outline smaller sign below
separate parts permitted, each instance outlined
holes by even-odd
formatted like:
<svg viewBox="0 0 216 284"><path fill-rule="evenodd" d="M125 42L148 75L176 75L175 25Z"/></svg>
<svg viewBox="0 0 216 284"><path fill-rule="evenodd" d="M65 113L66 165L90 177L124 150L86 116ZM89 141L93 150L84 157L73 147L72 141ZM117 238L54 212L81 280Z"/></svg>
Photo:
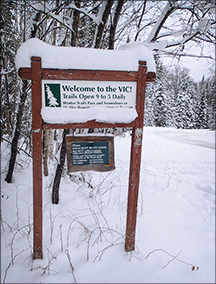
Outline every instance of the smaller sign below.
<svg viewBox="0 0 216 284"><path fill-rule="evenodd" d="M107 141L91 141L87 142L73 142L71 143L72 151L72 165L79 165L100 164L109 164L109 142Z"/></svg>
<svg viewBox="0 0 216 284"><path fill-rule="evenodd" d="M91 170L104 172L105 171L110 171L115 169L114 156L114 137L106 136L100 137L102 136L74 136L66 135L67 158L68 172L80 171L84 171Z"/></svg>

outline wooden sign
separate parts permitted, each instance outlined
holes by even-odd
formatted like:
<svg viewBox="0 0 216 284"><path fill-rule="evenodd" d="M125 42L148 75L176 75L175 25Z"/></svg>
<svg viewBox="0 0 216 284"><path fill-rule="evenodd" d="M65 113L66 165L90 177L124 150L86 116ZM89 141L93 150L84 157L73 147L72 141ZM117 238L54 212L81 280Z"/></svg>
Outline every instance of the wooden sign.
<svg viewBox="0 0 216 284"><path fill-rule="evenodd" d="M67 158L67 162L68 172L82 171L86 171L90 170L102 172L114 170L115 169L114 154L114 137L86 136L73 136L67 135L66 138Z"/></svg>
<svg viewBox="0 0 216 284"><path fill-rule="evenodd" d="M65 69L50 69L42 68L40 57L31 56L31 68L27 67L20 68L18 72L19 76L24 80L31 80L32 84L32 121L33 165L33 259L39 259L43 258L42 226L42 160L42 131L45 129L60 129L93 128L128 127L132 127L130 168L128 190L127 219L126 223L125 246L125 251L131 251L135 249L135 237L138 196L141 158L145 96L146 83L155 81L155 72L147 72L146 61L139 61L138 71L87 70ZM41 112L42 106L56 108L64 105L69 108L72 106L79 108L81 102L93 103L101 103L105 106L114 103L113 105L121 105L132 108L135 106L138 116L135 120L129 123L117 123L101 122L94 120L87 121L83 123L73 123L59 124L49 123L42 121ZM87 170L93 169L106 171L114 169L114 155L113 138L109 138L95 137L82 140L74 140L82 137L70 137L67 146L71 154L68 158L70 164L68 168ZM57 86L55 81L64 80L65 86L61 85ZM84 158L85 148L88 152ZM65 93L61 94L61 87ZM42 101L42 92L44 97ZM134 90L136 94L134 97Z"/></svg>

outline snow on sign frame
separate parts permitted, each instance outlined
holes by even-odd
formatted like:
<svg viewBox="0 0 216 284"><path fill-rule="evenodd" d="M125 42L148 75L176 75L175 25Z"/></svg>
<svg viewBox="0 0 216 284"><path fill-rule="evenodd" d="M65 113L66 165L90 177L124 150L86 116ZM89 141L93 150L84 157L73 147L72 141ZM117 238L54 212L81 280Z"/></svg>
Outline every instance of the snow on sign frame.
<svg viewBox="0 0 216 284"><path fill-rule="evenodd" d="M141 157L143 126L145 95L146 82L153 82L155 79L155 72L148 71L146 62L141 60L137 60L138 71L120 70L115 70L75 69L61 69L50 67L43 67L43 59L46 63L46 58L31 55L31 61L30 66L19 66L18 74L24 80L31 80L32 86L32 132L33 154L33 259L43 259L43 241L42 226L43 222L42 185L42 133L44 129L64 129L89 128L132 127L130 168L128 190L127 218L126 223L125 246L125 251L131 251L135 249L135 233L136 225L137 203L139 187L139 181ZM101 117L90 116L87 121L78 121L71 119L62 122L57 115L57 122L44 120L42 105L42 80L57 80L80 81L80 80L89 81L123 82L129 86L130 82L136 82L136 107L137 116L132 120L126 120L124 116L116 120L101 119ZM115 109L116 117L119 113L123 114L128 109L119 108ZM51 98L51 104L56 105L57 100ZM100 52L101 55L103 51L91 51L89 52ZM58 108L54 106L55 114ZM94 113L96 108L90 108ZM110 50L109 56L113 56ZM48 94L52 96L52 91ZM71 109L70 113L74 113ZM76 116L79 113L75 112Z"/></svg>

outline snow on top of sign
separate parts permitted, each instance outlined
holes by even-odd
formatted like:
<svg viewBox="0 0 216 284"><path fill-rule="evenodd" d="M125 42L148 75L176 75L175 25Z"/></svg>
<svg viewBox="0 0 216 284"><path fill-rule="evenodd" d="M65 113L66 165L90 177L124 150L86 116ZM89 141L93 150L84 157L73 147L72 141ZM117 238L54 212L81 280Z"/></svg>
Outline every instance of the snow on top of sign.
<svg viewBox="0 0 216 284"><path fill-rule="evenodd" d="M115 108L95 107L83 109L73 109L73 110L66 108L54 108L56 109L44 107L41 109L41 113L43 120L47 123L56 124L79 123L84 123L91 120L96 120L97 122L116 123L129 123L135 120L137 116L136 109L132 108Z"/></svg>
<svg viewBox="0 0 216 284"><path fill-rule="evenodd" d="M118 50L107 50L78 47L72 47L52 46L36 38L33 38L22 44L18 50L15 58L16 68L18 69L22 67L31 67L31 56L42 57L42 68L69 69L79 69L108 70L131 71L138 71L138 60L147 61L147 72L155 72L155 64L153 56L151 52L145 44L138 42L121 45Z"/></svg>

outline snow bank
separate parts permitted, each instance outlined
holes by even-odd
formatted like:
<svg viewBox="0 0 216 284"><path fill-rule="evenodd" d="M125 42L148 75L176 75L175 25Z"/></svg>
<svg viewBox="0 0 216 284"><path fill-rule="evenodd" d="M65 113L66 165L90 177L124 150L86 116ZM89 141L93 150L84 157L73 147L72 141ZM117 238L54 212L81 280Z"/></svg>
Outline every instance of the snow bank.
<svg viewBox="0 0 216 284"><path fill-rule="evenodd" d="M110 108L98 107L83 109L72 109L74 110L63 108L64 109L58 108L54 108L56 109L44 107L41 110L41 114L44 121L48 123L56 124L63 123L61 124L72 123L83 123L91 120L95 120L99 122L113 123L129 123L133 121L137 116L137 111L133 108Z"/></svg>
<svg viewBox="0 0 216 284"><path fill-rule="evenodd" d="M122 46L117 50L105 50L89 48L73 47L52 46L38 39L34 38L27 41L21 45L17 52L15 60L17 70L21 67L30 67L31 61L31 56L37 56L42 58L42 67L45 68L68 69L79 69L108 70L131 71L138 71L138 61L142 60L147 62L147 68L148 72L155 72L155 64L153 56L149 49L144 44L140 43L126 44Z"/></svg>
<svg viewBox="0 0 216 284"><path fill-rule="evenodd" d="M96 172L92 171L80 172L69 176L65 171L61 179L58 205L51 203L51 187L56 167L57 159L48 159L49 175L43 178L43 250L44 258L32 261L32 246L33 230L31 229L33 217L32 170L30 159L26 160L24 152L20 151L17 161L23 165L15 168L13 179L13 183L8 183L4 180L10 154L10 149L4 140L1 145L1 165L2 169L1 182L1 283L75 283L68 259L69 255L74 269L73 273L77 283L215 283L215 149L199 145L203 143L215 143L215 132L204 129L191 130L160 127L145 127L142 154L137 212L137 219L135 240L136 250L128 253L124 251L124 240L127 210L128 178L129 174L131 137L128 132L125 137L114 136L116 170L108 172ZM53 147L54 153L58 142L54 140ZM193 270L191 265L199 266L199 270Z"/></svg>

